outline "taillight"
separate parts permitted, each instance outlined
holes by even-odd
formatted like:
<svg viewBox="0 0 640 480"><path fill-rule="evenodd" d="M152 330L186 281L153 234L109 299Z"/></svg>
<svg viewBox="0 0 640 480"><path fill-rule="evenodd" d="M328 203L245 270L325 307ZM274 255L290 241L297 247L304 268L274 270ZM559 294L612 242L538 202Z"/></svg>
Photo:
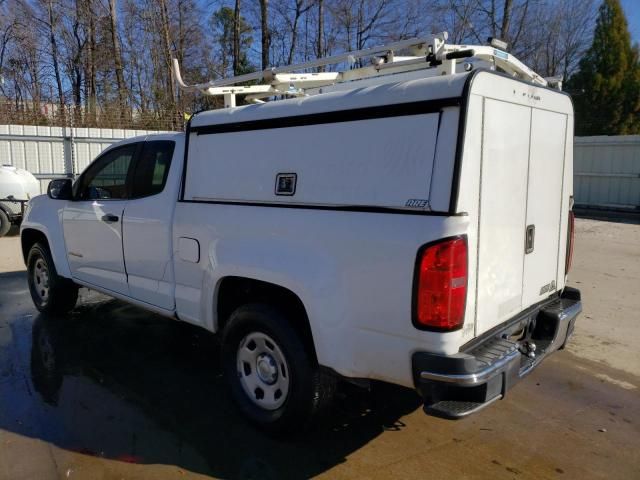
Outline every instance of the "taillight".
<svg viewBox="0 0 640 480"><path fill-rule="evenodd" d="M436 243L425 245L418 253L414 283L413 315L415 327L422 329L441 331L449 331L461 328L463 324L465 311L468 274L467 245L466 237L460 236L445 239Z"/></svg>
<svg viewBox="0 0 640 480"><path fill-rule="evenodd" d="M569 222L567 236L566 260L565 271L565 275L568 274L571 268L572 264L573 251L574 247L575 216L573 211L569 211Z"/></svg>

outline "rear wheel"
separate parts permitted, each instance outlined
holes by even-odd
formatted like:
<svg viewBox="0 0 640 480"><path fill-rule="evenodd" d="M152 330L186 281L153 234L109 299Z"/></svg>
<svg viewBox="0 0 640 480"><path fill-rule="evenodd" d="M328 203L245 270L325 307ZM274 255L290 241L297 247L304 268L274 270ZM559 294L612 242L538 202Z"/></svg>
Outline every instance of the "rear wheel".
<svg viewBox="0 0 640 480"><path fill-rule="evenodd" d="M223 333L222 359L224 374L235 402L243 414L253 423L270 432L279 433L302 429L310 424L315 415L330 401L334 389L335 379L323 373L307 350L302 339L285 317L277 310L264 304L253 304L240 307L231 316Z"/></svg>
<svg viewBox="0 0 640 480"><path fill-rule="evenodd" d="M9 231L11 227L11 223L6 213L1 209L0 210L0 237L2 237L6 235Z"/></svg>
<svg viewBox="0 0 640 480"><path fill-rule="evenodd" d="M46 313L65 313L73 309L77 301L79 287L70 280L58 275L49 250L47 246L37 242L30 250L27 261L28 282L32 300L39 311Z"/></svg>

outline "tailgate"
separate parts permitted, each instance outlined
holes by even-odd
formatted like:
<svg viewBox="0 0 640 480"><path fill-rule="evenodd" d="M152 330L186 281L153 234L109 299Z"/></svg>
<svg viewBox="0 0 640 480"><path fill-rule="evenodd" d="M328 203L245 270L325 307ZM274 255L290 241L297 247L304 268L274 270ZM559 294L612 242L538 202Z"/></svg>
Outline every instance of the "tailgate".
<svg viewBox="0 0 640 480"><path fill-rule="evenodd" d="M559 272L559 256L565 254L561 235L563 192L567 114L554 112L520 104L484 98L480 190L476 316L476 335L490 329L555 292L563 282L564 271Z"/></svg>

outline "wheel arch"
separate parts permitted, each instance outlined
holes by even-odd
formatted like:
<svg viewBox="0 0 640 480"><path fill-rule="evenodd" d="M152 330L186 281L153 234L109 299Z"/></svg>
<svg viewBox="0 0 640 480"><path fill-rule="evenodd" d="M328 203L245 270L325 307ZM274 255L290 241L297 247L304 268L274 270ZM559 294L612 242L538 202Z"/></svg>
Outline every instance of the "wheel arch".
<svg viewBox="0 0 640 480"><path fill-rule="evenodd" d="M37 243L44 243L51 252L51 250L48 239L45 233L39 230L32 228L27 228L22 230L20 236L23 259L26 266L27 263L29 252L33 246Z"/></svg>
<svg viewBox="0 0 640 480"><path fill-rule="evenodd" d="M268 282L251 278L238 276L227 276L220 279L217 285L214 302L214 311L217 318L216 331L222 331L233 312L240 306L252 303L262 303L274 307L283 313L289 323L303 341L306 349L316 363L318 359L311 325L307 311L300 297L293 291L283 286Z"/></svg>
<svg viewBox="0 0 640 480"><path fill-rule="evenodd" d="M20 236L22 253L25 265L26 265L30 249L37 243L43 243L48 248L53 260L57 272L60 277L71 278L70 272L65 258L60 258L62 254L60 248L56 249L46 232L42 229L30 227L21 228Z"/></svg>

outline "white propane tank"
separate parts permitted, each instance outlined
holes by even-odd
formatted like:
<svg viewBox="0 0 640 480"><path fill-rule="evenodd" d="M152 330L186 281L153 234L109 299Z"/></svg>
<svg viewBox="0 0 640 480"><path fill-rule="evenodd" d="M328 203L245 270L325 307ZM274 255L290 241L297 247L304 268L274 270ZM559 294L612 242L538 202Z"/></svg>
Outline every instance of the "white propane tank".
<svg viewBox="0 0 640 480"><path fill-rule="evenodd" d="M31 173L26 170L10 166L0 166L0 201L13 197L16 200L28 200L40 194L40 183Z"/></svg>

